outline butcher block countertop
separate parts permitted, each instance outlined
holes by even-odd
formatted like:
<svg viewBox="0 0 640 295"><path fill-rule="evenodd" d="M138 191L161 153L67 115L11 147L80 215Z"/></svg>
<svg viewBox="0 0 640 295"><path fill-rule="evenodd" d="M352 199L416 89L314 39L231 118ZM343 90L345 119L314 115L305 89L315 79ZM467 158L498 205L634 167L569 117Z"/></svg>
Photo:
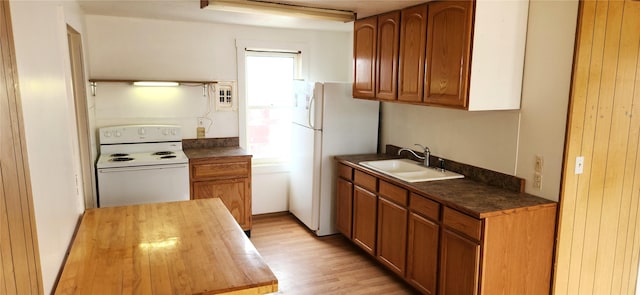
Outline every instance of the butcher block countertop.
<svg viewBox="0 0 640 295"><path fill-rule="evenodd" d="M278 291L277 279L223 204L219 198L93 209L85 212L57 287L55 294L246 294L263 294Z"/></svg>
<svg viewBox="0 0 640 295"><path fill-rule="evenodd" d="M358 163L365 161L390 159L399 157L380 154L368 154L366 155L336 156L338 161L366 172L379 178L388 179L405 188L449 207L456 209L477 218L484 218L508 213L520 210L528 210L533 207L556 206L556 202L522 192L516 192L485 184L468 178L409 183L365 167Z"/></svg>

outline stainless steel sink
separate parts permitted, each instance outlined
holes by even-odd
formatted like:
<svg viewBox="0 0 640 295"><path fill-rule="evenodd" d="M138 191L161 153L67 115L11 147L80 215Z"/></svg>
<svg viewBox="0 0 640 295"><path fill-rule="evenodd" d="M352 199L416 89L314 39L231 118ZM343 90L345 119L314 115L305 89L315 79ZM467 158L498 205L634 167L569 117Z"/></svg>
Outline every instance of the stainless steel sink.
<svg viewBox="0 0 640 295"><path fill-rule="evenodd" d="M387 175L409 182L416 182L442 180L451 179L464 178L464 175L449 171L436 168L428 168L421 165L421 164L411 160L405 159L393 159L389 160L382 160L359 162L360 165Z"/></svg>

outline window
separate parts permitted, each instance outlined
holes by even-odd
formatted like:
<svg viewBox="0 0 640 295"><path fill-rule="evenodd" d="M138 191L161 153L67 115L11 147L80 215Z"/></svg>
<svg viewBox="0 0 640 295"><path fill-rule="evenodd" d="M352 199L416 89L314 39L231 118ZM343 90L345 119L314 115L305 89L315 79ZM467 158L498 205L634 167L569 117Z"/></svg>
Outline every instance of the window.
<svg viewBox="0 0 640 295"><path fill-rule="evenodd" d="M247 149L253 154L254 164L283 164L288 161L291 139L291 110L293 98L292 89L292 81L296 76L299 63L298 54L292 53L265 52L245 51L246 94L247 99L246 106Z"/></svg>

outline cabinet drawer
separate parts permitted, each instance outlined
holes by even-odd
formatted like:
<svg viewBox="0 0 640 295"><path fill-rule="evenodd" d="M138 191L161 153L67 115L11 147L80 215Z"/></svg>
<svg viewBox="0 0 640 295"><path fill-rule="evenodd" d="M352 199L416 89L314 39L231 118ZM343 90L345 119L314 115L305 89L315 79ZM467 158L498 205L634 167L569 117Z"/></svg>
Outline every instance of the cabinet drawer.
<svg viewBox="0 0 640 295"><path fill-rule="evenodd" d="M439 215L440 204L414 193L411 193L410 200L410 209L413 211L418 213L423 216L435 221L438 221L440 216Z"/></svg>
<svg viewBox="0 0 640 295"><path fill-rule="evenodd" d="M408 193L406 189L397 186L381 180L379 186L379 194L385 198L398 204L402 206L407 206L407 195Z"/></svg>
<svg viewBox="0 0 640 295"><path fill-rule="evenodd" d="M480 240L481 236L481 231L482 221L478 219L471 217L452 209L445 206L443 216L443 224L446 226L477 240Z"/></svg>
<svg viewBox="0 0 640 295"><path fill-rule="evenodd" d="M338 176L351 181L353 178L353 168L343 164L338 164Z"/></svg>
<svg viewBox="0 0 640 295"><path fill-rule="evenodd" d="M355 170L354 175L354 182L355 184L372 192L377 192L377 178L368 174L365 173L357 170Z"/></svg>
<svg viewBox="0 0 640 295"><path fill-rule="evenodd" d="M191 175L193 179L199 179L229 177L248 177L250 169L250 164L246 161L242 161L240 162L228 162L212 163L192 164L192 173Z"/></svg>

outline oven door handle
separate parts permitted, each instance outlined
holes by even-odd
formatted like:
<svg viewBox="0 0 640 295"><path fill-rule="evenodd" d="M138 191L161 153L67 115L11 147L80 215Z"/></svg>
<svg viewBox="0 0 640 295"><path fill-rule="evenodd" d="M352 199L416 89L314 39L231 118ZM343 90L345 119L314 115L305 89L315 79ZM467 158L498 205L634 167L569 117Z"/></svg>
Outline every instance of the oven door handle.
<svg viewBox="0 0 640 295"><path fill-rule="evenodd" d="M169 169L188 168L188 164L169 164L165 165L160 165L138 166L122 167L100 168L98 170L99 173L114 173L128 171L137 171L150 170Z"/></svg>

